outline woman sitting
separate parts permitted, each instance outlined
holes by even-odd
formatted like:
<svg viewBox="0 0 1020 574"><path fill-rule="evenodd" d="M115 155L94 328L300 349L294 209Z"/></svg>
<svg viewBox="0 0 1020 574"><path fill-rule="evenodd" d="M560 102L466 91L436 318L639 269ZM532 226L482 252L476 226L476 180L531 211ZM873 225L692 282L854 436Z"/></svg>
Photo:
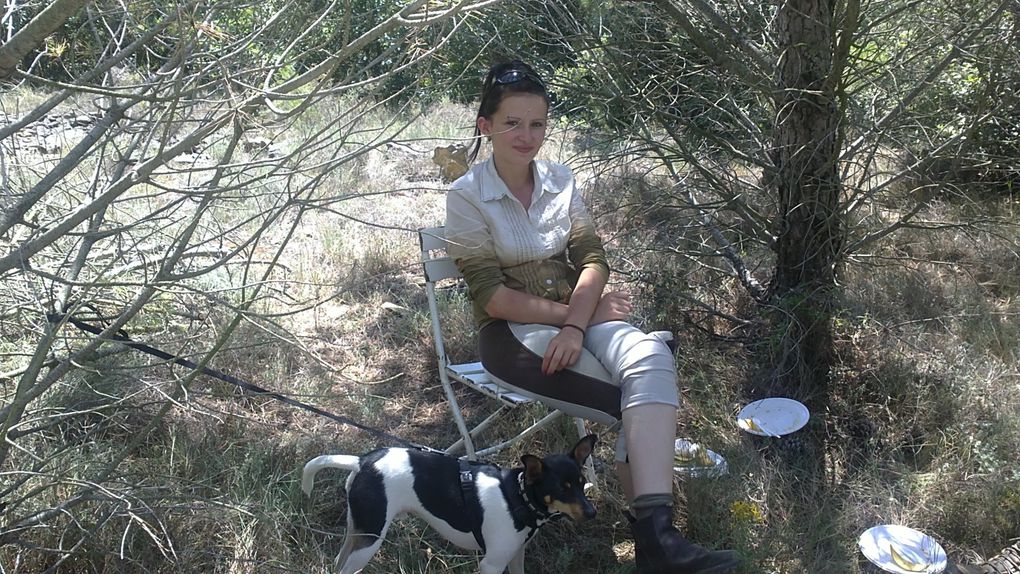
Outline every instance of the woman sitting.
<svg viewBox="0 0 1020 574"><path fill-rule="evenodd" d="M466 279L479 332L480 358L487 372L569 414L603 422L623 421L616 453L617 472L631 509L638 572L700 574L731 572L739 562L733 551L709 551L685 539L672 524L672 473L678 402L677 378L673 355L662 341L626 323L632 306L628 295L617 291L603 292L610 273L606 257L569 167L534 159L544 142L548 120L549 98L543 82L532 68L517 60L492 67L484 81L476 125L476 142L469 159L474 162L483 134L491 141L492 156L453 183L448 194L446 228L449 251Z"/></svg>

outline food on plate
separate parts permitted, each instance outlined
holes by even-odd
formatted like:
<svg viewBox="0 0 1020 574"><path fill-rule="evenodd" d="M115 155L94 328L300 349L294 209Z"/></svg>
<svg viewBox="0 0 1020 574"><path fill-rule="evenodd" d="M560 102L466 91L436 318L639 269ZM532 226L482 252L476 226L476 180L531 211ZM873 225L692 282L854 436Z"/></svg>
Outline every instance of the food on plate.
<svg viewBox="0 0 1020 574"><path fill-rule="evenodd" d="M676 449L674 460L674 465L684 467L713 467L716 463L706 450L697 444L690 443L685 446L681 446Z"/></svg>
<svg viewBox="0 0 1020 574"><path fill-rule="evenodd" d="M743 424L750 430L755 432L767 434L757 423L754 418L747 418L742 420Z"/></svg>
<svg viewBox="0 0 1020 574"><path fill-rule="evenodd" d="M909 572L925 572L929 566L928 562L917 562L905 556L898 551L895 544L890 544L890 554L893 562L900 568Z"/></svg>

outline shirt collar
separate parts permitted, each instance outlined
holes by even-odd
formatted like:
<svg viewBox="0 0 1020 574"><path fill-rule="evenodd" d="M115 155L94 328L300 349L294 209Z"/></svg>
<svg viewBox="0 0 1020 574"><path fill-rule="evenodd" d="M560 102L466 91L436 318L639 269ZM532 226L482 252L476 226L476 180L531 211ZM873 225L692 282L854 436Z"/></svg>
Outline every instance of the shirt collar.
<svg viewBox="0 0 1020 574"><path fill-rule="evenodd" d="M505 196L510 197L510 192L496 170L493 158L489 157L483 166L481 193L481 200L486 201L498 200ZM562 183L557 182L547 162L536 160L532 162L532 168L537 182L541 187L541 192L560 193L564 188Z"/></svg>

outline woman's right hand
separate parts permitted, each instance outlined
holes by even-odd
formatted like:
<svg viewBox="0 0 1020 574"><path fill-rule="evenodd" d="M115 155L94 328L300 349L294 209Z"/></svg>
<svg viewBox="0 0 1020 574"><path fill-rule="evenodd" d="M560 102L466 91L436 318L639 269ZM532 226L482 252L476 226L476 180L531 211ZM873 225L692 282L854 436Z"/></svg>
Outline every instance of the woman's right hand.
<svg viewBox="0 0 1020 574"><path fill-rule="evenodd" d="M631 298L628 293L621 291L611 291L603 294L590 320L590 324L596 324L611 321L619 320L624 321L628 319L632 310Z"/></svg>

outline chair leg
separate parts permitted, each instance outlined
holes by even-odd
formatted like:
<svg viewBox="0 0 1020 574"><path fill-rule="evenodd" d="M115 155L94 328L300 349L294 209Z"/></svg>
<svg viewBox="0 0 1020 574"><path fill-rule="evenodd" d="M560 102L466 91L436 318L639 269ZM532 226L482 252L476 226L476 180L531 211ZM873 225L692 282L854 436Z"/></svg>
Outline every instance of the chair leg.
<svg viewBox="0 0 1020 574"><path fill-rule="evenodd" d="M473 440L509 408L504 404L467 433ZM449 446L445 451L446 454L453 454L465 448L465 440L462 438Z"/></svg>
<svg viewBox="0 0 1020 574"><path fill-rule="evenodd" d="M466 450L467 457L472 460L476 460L476 454L474 444L470 433L467 428L465 421L461 413L460 408L450 381L445 372L445 365L441 365L440 372L441 381L453 416L457 427L462 437L463 445Z"/></svg>
<svg viewBox="0 0 1020 574"><path fill-rule="evenodd" d="M536 432L550 425L559 417L564 414L562 411L554 410L538 421L512 438L508 440L484 449L478 450L476 453L479 458L483 458L490 455L501 451L532 435Z"/></svg>

